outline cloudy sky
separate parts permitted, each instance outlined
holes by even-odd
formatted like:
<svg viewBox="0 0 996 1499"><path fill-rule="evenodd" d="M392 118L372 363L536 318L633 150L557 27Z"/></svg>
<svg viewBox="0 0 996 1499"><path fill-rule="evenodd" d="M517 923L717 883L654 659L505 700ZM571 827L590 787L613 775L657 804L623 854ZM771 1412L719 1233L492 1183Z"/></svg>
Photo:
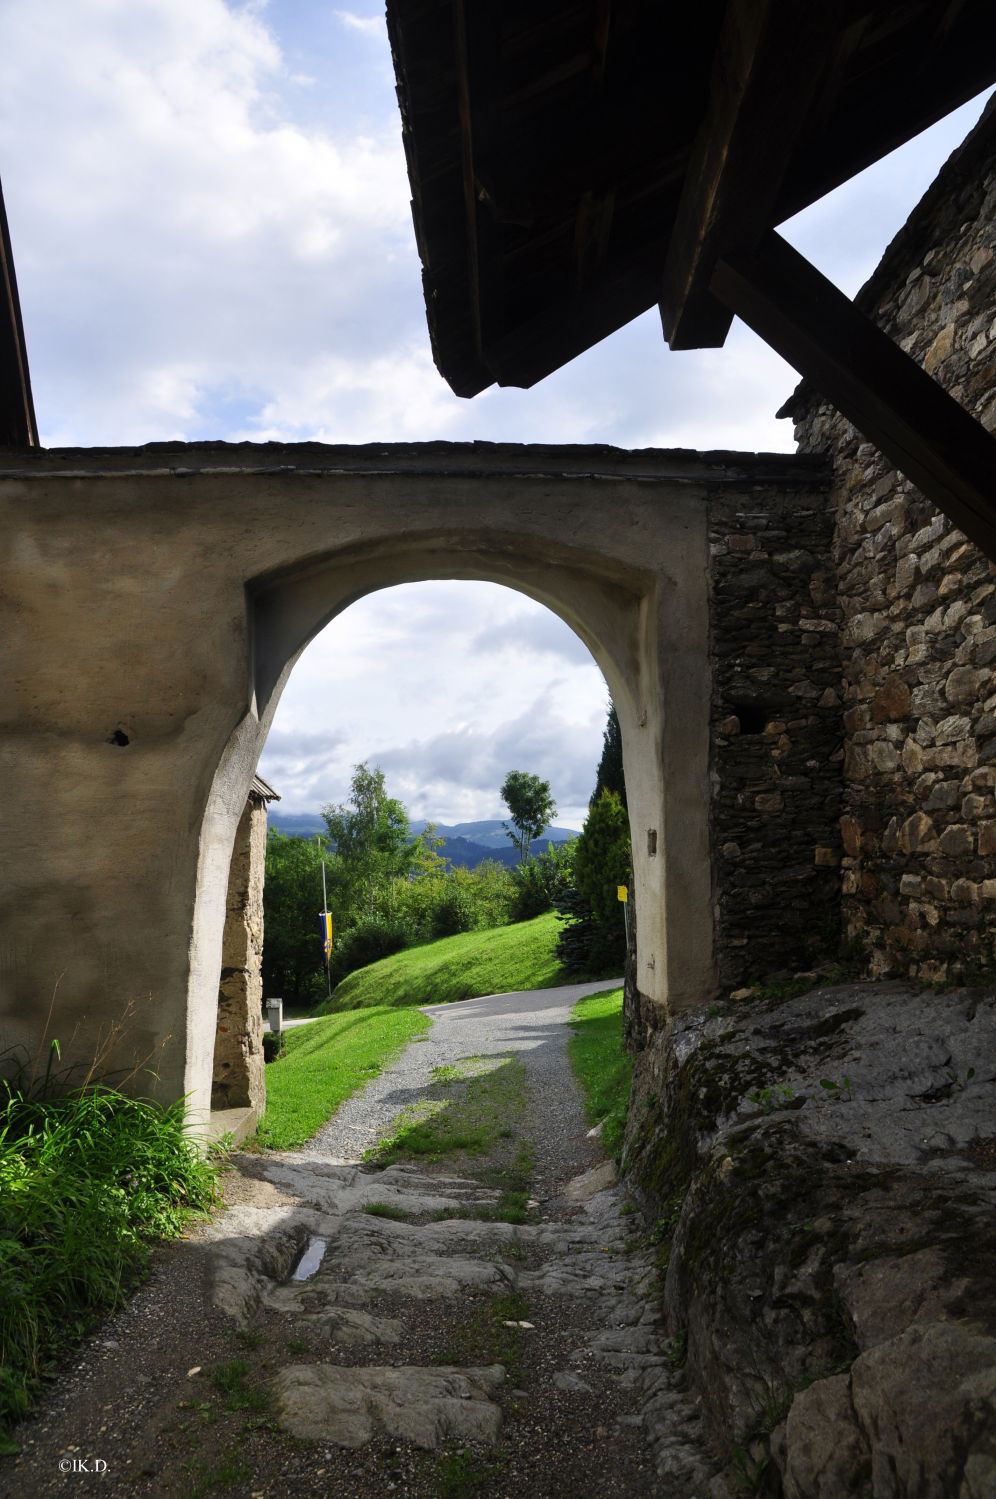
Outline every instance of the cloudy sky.
<svg viewBox="0 0 996 1499"><path fill-rule="evenodd" d="M429 359L390 57L379 4L356 0L349 9L310 0L2 0L0 7L0 163L15 254L42 440L49 445L100 445L177 438L367 440L479 439L789 450L792 430L772 415L795 381L791 370L738 323L724 350L669 354L654 313L640 319L529 392L490 390L469 403L451 395ZM577 824L587 803L605 715L606 686L574 635L539 607L505 588L453 582L385 591L354 606L311 644L287 688L261 769L283 793L285 809L307 811L343 796L355 761L376 761L415 815L450 821L501 815L497 786L508 768L534 769L551 780L564 822ZM979 99L785 226L787 237L849 294L856 290L939 167L981 112Z"/></svg>

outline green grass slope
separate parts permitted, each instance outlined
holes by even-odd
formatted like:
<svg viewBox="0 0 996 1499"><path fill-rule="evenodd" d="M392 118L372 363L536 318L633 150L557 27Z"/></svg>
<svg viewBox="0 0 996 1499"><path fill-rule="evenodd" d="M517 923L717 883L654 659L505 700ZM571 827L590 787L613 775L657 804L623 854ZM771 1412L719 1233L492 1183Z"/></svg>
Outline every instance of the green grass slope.
<svg viewBox="0 0 996 1499"><path fill-rule="evenodd" d="M302 1144L327 1122L342 1103L394 1060L408 1042L431 1025L429 1018L416 1012L402 1012L384 1008L370 1008L362 1014L351 1013L332 1016L286 1031L285 1055L266 1067L267 1106L256 1135L257 1144L271 1149L292 1149Z"/></svg>
<svg viewBox="0 0 996 1499"><path fill-rule="evenodd" d="M555 913L548 913L531 920L504 927L465 933L402 951L348 975L321 1008L323 1013L373 1006L397 1006L442 1003L491 994L552 987L577 980L562 973L554 952L560 925Z"/></svg>

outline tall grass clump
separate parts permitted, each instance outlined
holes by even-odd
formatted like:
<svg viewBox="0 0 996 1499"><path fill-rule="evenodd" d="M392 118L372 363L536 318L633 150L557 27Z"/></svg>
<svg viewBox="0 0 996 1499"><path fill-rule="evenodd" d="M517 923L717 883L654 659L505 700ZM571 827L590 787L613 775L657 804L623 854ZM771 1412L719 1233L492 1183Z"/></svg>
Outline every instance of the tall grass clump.
<svg viewBox="0 0 996 1499"><path fill-rule="evenodd" d="M14 1448L5 1430L28 1409L44 1378L53 1372L59 1350L88 1330L100 1316L118 1306L146 1268L154 1242L178 1235L190 1212L208 1208L215 1196L215 1169L198 1155L184 1130L184 1103L165 1108L92 1081L59 1094L50 1075L36 1085L22 1071L11 1081L0 1080L0 1451Z"/></svg>

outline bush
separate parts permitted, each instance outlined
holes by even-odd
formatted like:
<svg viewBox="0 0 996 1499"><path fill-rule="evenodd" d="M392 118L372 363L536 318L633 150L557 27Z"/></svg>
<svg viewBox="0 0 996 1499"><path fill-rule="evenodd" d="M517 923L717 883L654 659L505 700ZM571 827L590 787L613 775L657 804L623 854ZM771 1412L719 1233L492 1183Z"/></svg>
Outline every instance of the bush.
<svg viewBox="0 0 996 1499"><path fill-rule="evenodd" d="M359 922L337 940L333 949L332 975L334 982L338 982L349 973L398 952L410 944L410 934L404 923L396 919L370 918Z"/></svg>
<svg viewBox="0 0 996 1499"><path fill-rule="evenodd" d="M191 1210L207 1208L215 1195L213 1167L200 1158L185 1132L183 1102L166 1109L95 1083L59 1097L35 1097L26 1087L0 1082L0 1451L4 1424L24 1414L62 1346L83 1334L103 1314L117 1306L146 1267L153 1242L179 1234Z"/></svg>
<svg viewBox="0 0 996 1499"><path fill-rule="evenodd" d="M595 966L592 955L598 935L596 924L590 907L575 888L569 887L561 892L557 902L557 912L563 919L563 924L557 938L555 951L557 959L564 971L571 974L588 974Z"/></svg>
<svg viewBox="0 0 996 1499"><path fill-rule="evenodd" d="M393 882L387 896L386 904L407 929L412 942L419 943L462 932L503 926L511 919L515 890L513 876L507 868L493 861L485 861L474 869L456 867Z"/></svg>
<svg viewBox="0 0 996 1499"><path fill-rule="evenodd" d="M569 920L558 941L558 957L569 972L600 972L621 971L625 963L626 949L624 908L617 895L617 887L630 881L631 857L627 815L619 797L611 790L603 790L589 812L582 832L574 845L573 886L563 891L556 908Z"/></svg>
<svg viewBox="0 0 996 1499"><path fill-rule="evenodd" d="M571 841L558 847L551 844L544 853L528 859L514 869L515 896L512 908L512 920L517 922L527 920L553 909L561 893L569 886L572 877L574 846Z"/></svg>

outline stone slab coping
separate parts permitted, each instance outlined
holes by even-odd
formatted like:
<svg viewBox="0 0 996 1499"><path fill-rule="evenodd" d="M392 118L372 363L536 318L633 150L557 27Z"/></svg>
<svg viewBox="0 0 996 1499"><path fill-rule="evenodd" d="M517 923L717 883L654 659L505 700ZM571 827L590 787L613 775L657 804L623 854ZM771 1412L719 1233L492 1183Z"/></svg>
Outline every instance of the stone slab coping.
<svg viewBox="0 0 996 1499"><path fill-rule="evenodd" d="M211 1110L208 1122L198 1133L206 1148L213 1145L226 1135L231 1134L233 1147L241 1144L254 1133L259 1121L259 1111L250 1107L242 1107L220 1110Z"/></svg>

